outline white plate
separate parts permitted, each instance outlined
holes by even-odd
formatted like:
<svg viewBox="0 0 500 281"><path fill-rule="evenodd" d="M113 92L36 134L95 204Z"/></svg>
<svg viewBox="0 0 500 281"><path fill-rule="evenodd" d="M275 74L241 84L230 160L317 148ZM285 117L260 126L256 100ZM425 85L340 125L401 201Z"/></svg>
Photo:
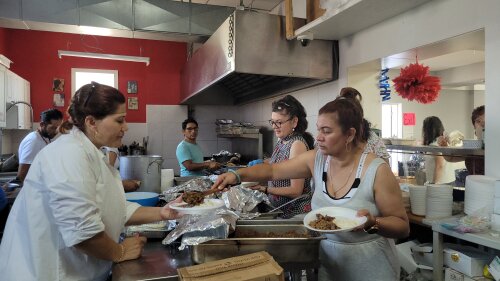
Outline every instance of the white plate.
<svg viewBox="0 0 500 281"><path fill-rule="evenodd" d="M184 202L178 203L173 203L170 207L170 208L178 211L179 213L184 214L201 214L205 213L210 210L214 210L224 206L224 201L220 199L206 199L205 197L203 204L198 206L190 207L184 207L188 204Z"/></svg>
<svg viewBox="0 0 500 281"><path fill-rule="evenodd" d="M357 217L357 212L356 210L340 207L322 207L324 208L317 209L310 212L305 216L303 222L305 227L311 230L319 232L328 233L332 233L349 231L363 224L367 221L367 217ZM319 214L335 217L335 220L339 220L338 223L341 224L345 221L348 221L348 226L344 226L344 228L333 230L321 230L313 228L309 225L310 222L316 220L316 214ZM340 227L342 225L337 225Z"/></svg>

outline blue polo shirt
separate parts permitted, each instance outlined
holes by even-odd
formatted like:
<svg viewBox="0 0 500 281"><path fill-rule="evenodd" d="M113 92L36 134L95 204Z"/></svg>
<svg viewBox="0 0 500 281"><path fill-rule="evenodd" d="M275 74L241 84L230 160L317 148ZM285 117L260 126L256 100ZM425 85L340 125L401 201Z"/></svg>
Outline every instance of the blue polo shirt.
<svg viewBox="0 0 500 281"><path fill-rule="evenodd" d="M191 160L194 163L203 163L203 154L201 149L198 144L193 144L183 140L178 145L176 151L176 156L179 163L180 169L180 176L202 176L203 174L201 170L197 171L191 171L187 170L185 166L182 163L187 160Z"/></svg>

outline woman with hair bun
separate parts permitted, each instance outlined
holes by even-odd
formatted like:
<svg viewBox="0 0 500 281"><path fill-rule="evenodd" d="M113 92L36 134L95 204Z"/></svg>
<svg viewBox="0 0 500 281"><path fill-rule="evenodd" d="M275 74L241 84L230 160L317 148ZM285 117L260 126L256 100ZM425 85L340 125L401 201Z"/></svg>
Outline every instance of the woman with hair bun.
<svg viewBox="0 0 500 281"><path fill-rule="evenodd" d="M169 207L145 207L126 201L122 185L118 171L109 165L99 147L103 146L116 147L121 146L123 137L128 128L126 121L125 99L122 93L111 87L93 82L81 87L74 96L68 109L70 120L60 127L65 133L42 150L35 159L24 182L24 185L11 210L0 246L0 271L4 280L105 280L109 277L112 264L138 258L146 241L145 237L131 237L119 242L120 234L124 226L177 218L177 213Z"/></svg>

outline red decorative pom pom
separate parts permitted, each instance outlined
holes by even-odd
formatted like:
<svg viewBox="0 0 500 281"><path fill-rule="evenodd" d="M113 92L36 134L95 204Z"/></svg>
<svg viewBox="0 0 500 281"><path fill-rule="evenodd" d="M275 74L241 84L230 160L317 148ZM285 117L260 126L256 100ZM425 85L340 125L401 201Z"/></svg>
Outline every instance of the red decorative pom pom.
<svg viewBox="0 0 500 281"><path fill-rule="evenodd" d="M437 98L441 89L439 77L433 76L429 76L429 67L422 65L417 62L401 69L400 75L392 80L395 84L394 86L397 93L404 98L411 101L415 100L420 103L426 104L434 102Z"/></svg>

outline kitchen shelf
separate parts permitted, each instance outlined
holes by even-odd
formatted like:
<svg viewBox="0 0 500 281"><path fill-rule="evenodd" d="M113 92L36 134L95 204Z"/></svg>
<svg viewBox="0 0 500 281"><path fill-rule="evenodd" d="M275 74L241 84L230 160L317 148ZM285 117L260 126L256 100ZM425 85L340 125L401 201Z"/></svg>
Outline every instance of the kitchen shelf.
<svg viewBox="0 0 500 281"><path fill-rule="evenodd" d="M330 8L321 16L300 28L295 31L296 36L312 32L314 39L333 40L337 40L353 34L416 7L431 0L350 0L336 8Z"/></svg>
<svg viewBox="0 0 500 281"><path fill-rule="evenodd" d="M258 133L253 133L255 134L217 134L217 137L224 138L242 138L255 139L259 139L262 135Z"/></svg>
<svg viewBox="0 0 500 281"><path fill-rule="evenodd" d="M220 138L224 138L231 139L233 152L235 151L241 154L243 158L250 159L263 159L263 136L261 133L241 134L219 134L218 132L217 137Z"/></svg>
<svg viewBox="0 0 500 281"><path fill-rule="evenodd" d="M484 156L484 149L478 149L458 147L450 147L428 146L421 146L423 145L418 146L398 145L386 145L387 150L393 152L407 152L412 153L417 152L440 153L446 156Z"/></svg>
<svg viewBox="0 0 500 281"><path fill-rule="evenodd" d="M492 236L489 232L485 233L468 233L462 234L445 228L441 224L445 222L451 223L456 222L456 219L444 219L444 220L436 222L432 224L433 236L433 254L434 252L433 261L433 281L440 281L444 280L443 275L443 235L451 236L462 240L470 242L496 250L500 250L500 237L496 237Z"/></svg>

